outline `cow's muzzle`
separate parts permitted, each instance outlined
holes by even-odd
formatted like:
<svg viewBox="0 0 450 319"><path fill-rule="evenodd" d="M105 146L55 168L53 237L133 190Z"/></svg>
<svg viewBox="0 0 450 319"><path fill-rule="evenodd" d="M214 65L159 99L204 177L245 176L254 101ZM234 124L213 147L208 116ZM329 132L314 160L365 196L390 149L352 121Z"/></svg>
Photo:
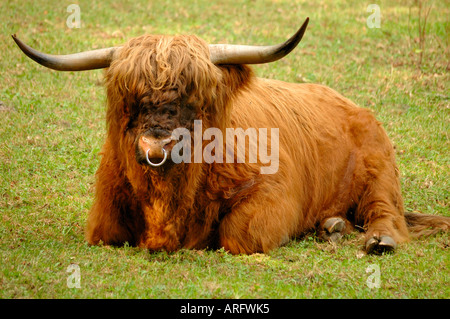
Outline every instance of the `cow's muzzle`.
<svg viewBox="0 0 450 319"><path fill-rule="evenodd" d="M172 144L173 138L170 136L166 138L158 138L146 136L142 135L139 139L139 144L138 142L139 147L145 155L145 159L150 166L157 167L163 165L167 161Z"/></svg>

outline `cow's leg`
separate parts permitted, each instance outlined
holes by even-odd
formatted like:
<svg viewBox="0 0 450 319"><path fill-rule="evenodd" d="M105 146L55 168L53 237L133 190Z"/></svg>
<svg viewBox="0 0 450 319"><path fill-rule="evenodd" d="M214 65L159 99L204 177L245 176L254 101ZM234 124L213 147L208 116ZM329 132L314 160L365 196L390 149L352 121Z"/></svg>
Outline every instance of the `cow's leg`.
<svg viewBox="0 0 450 319"><path fill-rule="evenodd" d="M299 219L298 212L293 201L284 197L282 201L274 201L282 196L278 194L265 195L261 194L271 194L268 192L260 192L258 195L235 208L222 219L219 228L219 245L234 254L245 253L243 254L261 253L265 253L288 242L291 237L295 234L298 227Z"/></svg>
<svg viewBox="0 0 450 319"><path fill-rule="evenodd" d="M95 201L89 213L86 230L86 238L89 243L95 245L101 242L105 244L118 245L128 242L131 245L136 245L143 230L145 223L140 213L138 207L134 207L132 199L133 197L132 193L124 175L119 173L119 169L113 163L109 161L106 153L102 159L101 163L96 175L97 179L96 184L96 196Z"/></svg>
<svg viewBox="0 0 450 319"><path fill-rule="evenodd" d="M350 152L344 169L341 176L339 184L332 197L331 202L323 206L324 208L316 215L317 221L316 233L320 239L332 242L337 242L345 235L350 233L353 229L353 225L347 220L347 213L354 208L354 202L351 197L353 186L353 175L355 171L356 163L356 152Z"/></svg>
<svg viewBox="0 0 450 319"><path fill-rule="evenodd" d="M368 253L380 253L394 250L398 244L409 240L409 234L404 216L403 202L395 164L385 160L383 164L376 166L374 163L369 166L376 174L372 174L369 178L366 188L361 198L355 214L355 222L363 226L366 232L366 237L365 248Z"/></svg>
<svg viewBox="0 0 450 319"><path fill-rule="evenodd" d="M222 220L219 229L219 245L233 254L243 254L266 253L288 241L290 235L285 230L277 229L278 227L271 225L269 209L262 211L254 211L246 212L238 210L233 211ZM254 216L259 214L259 218ZM262 219L266 219L265 223Z"/></svg>
<svg viewBox="0 0 450 319"><path fill-rule="evenodd" d="M366 232L366 242L365 246L368 253L376 253L395 249L396 244L409 240L409 235L404 216L404 210L398 171L395 161L395 153L391 143L386 133L380 124L369 111L360 109L349 118L349 129L355 148L355 169L352 175L351 199L357 206L354 212L355 224L363 228Z"/></svg>

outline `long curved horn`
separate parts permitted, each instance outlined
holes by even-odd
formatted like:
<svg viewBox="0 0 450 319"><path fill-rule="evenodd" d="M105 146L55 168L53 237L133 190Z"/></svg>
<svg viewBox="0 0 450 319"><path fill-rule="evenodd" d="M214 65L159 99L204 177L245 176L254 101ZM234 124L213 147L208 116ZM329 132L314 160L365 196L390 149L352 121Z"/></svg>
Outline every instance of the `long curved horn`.
<svg viewBox="0 0 450 319"><path fill-rule="evenodd" d="M115 55L119 51L120 47L115 47L100 49L65 55L51 55L40 52L27 45L19 39L18 39L15 34L11 36L21 50L29 57L38 63L52 69L62 71L79 71L96 69L105 68L109 66Z"/></svg>
<svg viewBox="0 0 450 319"><path fill-rule="evenodd" d="M269 46L252 46L240 45L218 44L213 44L209 46L210 50L210 59L215 64L261 64L275 61L282 58L291 52L298 44L301 40L309 22L309 18L306 18L306 20L297 32L287 41L281 44Z"/></svg>
<svg viewBox="0 0 450 319"><path fill-rule="evenodd" d="M306 20L297 32L288 40L281 44L269 46L250 46L240 45L218 44L209 45L211 60L214 64L259 64L271 62L278 60L290 53L298 44L301 40L308 24L310 18L306 18ZM11 36L22 51L29 57L38 63L49 68L61 71L78 71L105 68L109 66L115 55L119 51L121 47L113 47L65 55L51 55L40 52L27 45L14 35Z"/></svg>

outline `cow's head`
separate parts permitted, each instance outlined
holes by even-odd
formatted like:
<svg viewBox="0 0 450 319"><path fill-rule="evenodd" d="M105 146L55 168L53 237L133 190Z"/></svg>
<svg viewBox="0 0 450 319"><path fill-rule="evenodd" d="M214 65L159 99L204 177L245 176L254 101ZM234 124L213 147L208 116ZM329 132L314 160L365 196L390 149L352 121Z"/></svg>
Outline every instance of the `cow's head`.
<svg viewBox="0 0 450 319"><path fill-rule="evenodd" d="M108 101L108 122L112 131L126 135L114 137L114 141L125 138L127 147L132 147L138 164L161 166L166 162L174 145L178 142L172 133L178 128L184 128L192 132L195 119L205 119L217 112L214 108L221 79L221 71L210 61L208 45L195 36L165 36L145 35L130 40L121 48L107 70L105 75Z"/></svg>
<svg viewBox="0 0 450 319"><path fill-rule="evenodd" d="M201 119L214 126L213 118L226 111L217 108L223 107L223 103L217 103L218 96L217 92L224 84L222 80L223 70L216 65L268 63L280 59L293 50L300 41L306 29L309 19L307 18L297 33L284 43L271 46L250 46L219 44L210 46L195 36L162 36L146 35L132 39L122 46L96 50L67 55L50 55L42 53L26 45L14 35L13 39L27 56L46 67L62 71L78 71L102 68L106 68L106 81L108 104L107 118L109 134L121 152L132 153L137 162L142 165L160 166L165 164L176 141L173 135L175 129L184 128L192 132L195 119Z"/></svg>

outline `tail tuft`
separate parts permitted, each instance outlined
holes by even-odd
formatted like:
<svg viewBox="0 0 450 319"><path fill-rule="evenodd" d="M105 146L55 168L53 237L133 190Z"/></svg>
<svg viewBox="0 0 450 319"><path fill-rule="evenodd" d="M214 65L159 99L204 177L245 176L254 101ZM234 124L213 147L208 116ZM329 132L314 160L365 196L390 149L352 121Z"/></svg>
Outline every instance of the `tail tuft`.
<svg viewBox="0 0 450 319"><path fill-rule="evenodd" d="M408 212L404 214L406 219L407 225L412 237L420 238L420 237L433 235L440 232L445 232L450 231L450 217L441 216L433 215L418 213L410 213Z"/></svg>

